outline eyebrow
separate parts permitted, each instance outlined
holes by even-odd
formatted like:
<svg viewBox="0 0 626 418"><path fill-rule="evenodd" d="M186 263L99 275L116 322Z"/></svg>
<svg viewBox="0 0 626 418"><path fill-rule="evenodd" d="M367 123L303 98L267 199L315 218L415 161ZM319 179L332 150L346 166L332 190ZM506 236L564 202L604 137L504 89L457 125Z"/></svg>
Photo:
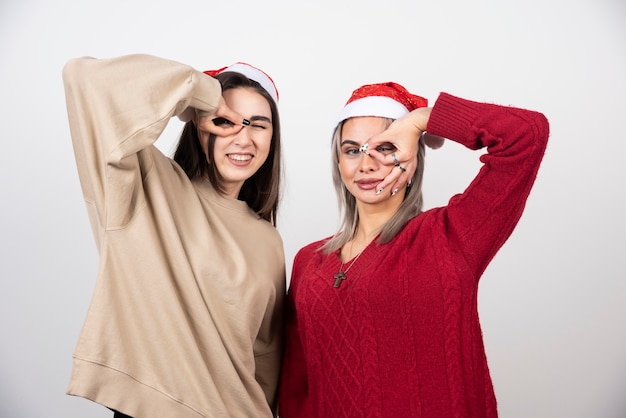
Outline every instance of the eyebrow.
<svg viewBox="0 0 626 418"><path fill-rule="evenodd" d="M263 116L252 116L251 118L250 116L250 121L263 121L271 124L272 122L270 118Z"/></svg>
<svg viewBox="0 0 626 418"><path fill-rule="evenodd" d="M360 146L360 144L353 140L345 140L340 143L340 146L349 145L353 145L361 147Z"/></svg>

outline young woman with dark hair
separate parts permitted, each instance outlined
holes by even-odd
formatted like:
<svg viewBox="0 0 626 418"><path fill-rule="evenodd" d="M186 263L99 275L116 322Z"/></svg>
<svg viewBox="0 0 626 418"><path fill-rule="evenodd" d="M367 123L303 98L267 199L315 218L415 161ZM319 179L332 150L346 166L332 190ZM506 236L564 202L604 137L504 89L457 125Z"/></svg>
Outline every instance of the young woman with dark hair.
<svg viewBox="0 0 626 418"><path fill-rule="evenodd" d="M100 266L94 294L76 349L68 393L89 399L116 411L117 416L149 418L238 416L275 417L278 376L282 351L282 318L285 287L285 267L282 241L275 227L280 191L281 163L280 126L277 107L278 93L270 77L259 69L243 63L206 74L184 64L147 55L133 55L109 59L77 58L67 63L63 72L69 121L81 185L100 256ZM174 115L186 122L174 159L167 157L153 145Z"/></svg>

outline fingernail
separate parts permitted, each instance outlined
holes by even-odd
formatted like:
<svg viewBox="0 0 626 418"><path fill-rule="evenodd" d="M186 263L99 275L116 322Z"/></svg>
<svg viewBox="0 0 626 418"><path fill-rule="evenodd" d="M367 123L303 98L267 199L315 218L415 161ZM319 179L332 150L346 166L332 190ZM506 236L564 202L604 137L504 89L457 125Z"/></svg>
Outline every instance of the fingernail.
<svg viewBox="0 0 626 418"><path fill-rule="evenodd" d="M397 195L398 190L399 189L394 189L391 195L394 196L396 193Z"/></svg>
<svg viewBox="0 0 626 418"><path fill-rule="evenodd" d="M383 191L382 187L381 189L377 190L375 194L378 195Z"/></svg>

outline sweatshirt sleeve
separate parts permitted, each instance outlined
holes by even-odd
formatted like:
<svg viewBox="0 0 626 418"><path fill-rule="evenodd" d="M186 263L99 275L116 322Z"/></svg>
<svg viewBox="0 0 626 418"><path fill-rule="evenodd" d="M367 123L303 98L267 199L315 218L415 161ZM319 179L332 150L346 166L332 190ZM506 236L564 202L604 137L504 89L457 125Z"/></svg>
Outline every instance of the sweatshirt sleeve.
<svg viewBox="0 0 626 418"><path fill-rule="evenodd" d="M255 377L265 394L268 404L276 417L278 398L278 389L280 374L281 362L284 350L284 314L285 290L285 273L283 268L283 273L276 285L276 297L268 307L264 322L260 330L254 345L255 357ZM279 246L282 260L283 249L282 244Z"/></svg>
<svg viewBox="0 0 626 418"><path fill-rule="evenodd" d="M549 123L542 113L518 108L473 102L442 93L434 105L427 127L428 132L457 142L472 150L488 149L480 158L483 165L478 174L463 193L452 197L444 211L448 239L456 244L475 274L479 277L498 250L510 236L521 216L544 154L549 134Z"/></svg>
<svg viewBox="0 0 626 418"><path fill-rule="evenodd" d="M70 60L63 69L63 78L70 129L82 191L87 205L92 227L99 244L99 235L103 230L124 227L144 201L142 183L152 168L150 152L140 154L152 146L163 131L172 117L180 114L191 107L210 112L218 105L222 90L218 81L184 64L147 55L129 55L110 59L99 59L84 57Z"/></svg>

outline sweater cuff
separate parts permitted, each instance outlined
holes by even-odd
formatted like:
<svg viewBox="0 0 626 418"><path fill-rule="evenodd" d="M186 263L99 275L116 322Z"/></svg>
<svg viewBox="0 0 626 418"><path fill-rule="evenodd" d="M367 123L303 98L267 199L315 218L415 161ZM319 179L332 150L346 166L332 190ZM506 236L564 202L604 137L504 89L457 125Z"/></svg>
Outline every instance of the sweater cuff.
<svg viewBox="0 0 626 418"><path fill-rule="evenodd" d="M434 105L427 126L427 132L431 134L452 140L463 144L472 149L479 149L481 144L477 144L472 134L473 130L471 128L480 112L484 104L464 99L442 92L439 96Z"/></svg>
<svg viewBox="0 0 626 418"><path fill-rule="evenodd" d="M221 97L221 86L218 80L199 71L195 71L192 75L192 82L194 85L190 106L199 110L211 112L216 109L219 104L219 101Z"/></svg>

